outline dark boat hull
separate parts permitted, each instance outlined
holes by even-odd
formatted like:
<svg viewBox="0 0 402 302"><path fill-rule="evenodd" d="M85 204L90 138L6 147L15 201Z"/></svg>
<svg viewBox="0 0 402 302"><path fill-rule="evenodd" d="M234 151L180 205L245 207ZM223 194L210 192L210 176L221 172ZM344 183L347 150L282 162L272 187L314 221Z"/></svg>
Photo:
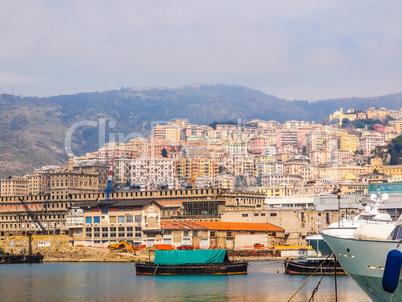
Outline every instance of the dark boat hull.
<svg viewBox="0 0 402 302"><path fill-rule="evenodd" d="M2 254L4 255L0 255L0 264L8 264L27 263L41 263L44 257L44 256L40 254L32 255L10 255Z"/></svg>
<svg viewBox="0 0 402 302"><path fill-rule="evenodd" d="M136 274L139 275L228 275L243 274L247 274L248 263L246 262L215 263L195 264L167 265L159 265L149 262L138 262L135 264L136 268Z"/></svg>
<svg viewBox="0 0 402 302"><path fill-rule="evenodd" d="M318 275L329 275L335 273L334 262L333 260L326 260L316 261L318 260L311 261L307 260L293 261L286 260L284 262L285 270L285 274L298 275L310 275L314 272ZM337 263L336 268L336 273L339 274L345 274L345 273L339 263Z"/></svg>

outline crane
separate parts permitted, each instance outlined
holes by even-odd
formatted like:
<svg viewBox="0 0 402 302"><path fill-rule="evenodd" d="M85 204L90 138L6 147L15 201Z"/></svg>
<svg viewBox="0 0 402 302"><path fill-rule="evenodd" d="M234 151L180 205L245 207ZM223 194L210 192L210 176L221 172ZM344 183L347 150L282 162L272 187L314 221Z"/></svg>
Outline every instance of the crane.
<svg viewBox="0 0 402 302"><path fill-rule="evenodd" d="M42 233L46 235L47 233L47 231L41 223L37 218L35 214L28 206L21 197L18 197L19 200L23 205L28 215L35 223L37 227Z"/></svg>
<svg viewBox="0 0 402 302"><path fill-rule="evenodd" d="M191 178L189 182L193 183L192 184L192 189L195 189L195 180L202 174L201 170L197 175Z"/></svg>
<svg viewBox="0 0 402 302"><path fill-rule="evenodd" d="M112 158L111 161L107 183L106 189L105 192L106 193L105 200L106 203L109 202L109 199L112 187L113 173L113 164L114 158ZM108 214L108 209L106 206L102 208L102 214Z"/></svg>

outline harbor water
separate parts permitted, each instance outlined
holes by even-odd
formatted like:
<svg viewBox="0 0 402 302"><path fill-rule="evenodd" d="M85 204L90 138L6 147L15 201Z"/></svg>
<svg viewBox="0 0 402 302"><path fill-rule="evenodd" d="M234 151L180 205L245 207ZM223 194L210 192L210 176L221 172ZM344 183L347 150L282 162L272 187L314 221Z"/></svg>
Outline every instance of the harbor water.
<svg viewBox="0 0 402 302"><path fill-rule="evenodd" d="M283 274L283 264L275 262L262 261L249 263L248 275L220 276L136 276L134 263L53 263L31 264L0 265L1 278L0 283L0 301L111 301L287 301L309 276L291 276ZM347 276L338 276L338 301L370 301L360 288ZM334 276L324 276L313 301L334 301ZM308 301L321 276L313 276L302 290L291 301Z"/></svg>

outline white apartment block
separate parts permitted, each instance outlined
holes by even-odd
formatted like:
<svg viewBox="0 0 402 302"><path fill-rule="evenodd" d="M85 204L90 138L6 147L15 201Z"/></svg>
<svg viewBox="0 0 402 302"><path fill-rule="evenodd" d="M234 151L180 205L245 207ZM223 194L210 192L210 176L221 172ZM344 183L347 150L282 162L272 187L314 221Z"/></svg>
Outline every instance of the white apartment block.
<svg viewBox="0 0 402 302"><path fill-rule="evenodd" d="M363 134L359 141L360 149L363 150L364 155L368 155L370 154L372 150L374 150L376 146L384 146L385 144L385 139L383 135L379 133L363 133Z"/></svg>
<svg viewBox="0 0 402 302"><path fill-rule="evenodd" d="M174 183L175 167L175 159L163 158L145 158L141 159L136 159L131 161L130 178L130 182L132 186L145 185L148 187L153 187L167 184Z"/></svg>
<svg viewBox="0 0 402 302"><path fill-rule="evenodd" d="M256 163L257 175L260 177L269 176L275 174L283 174L283 164L282 162L278 162L262 161L263 162L258 162Z"/></svg>

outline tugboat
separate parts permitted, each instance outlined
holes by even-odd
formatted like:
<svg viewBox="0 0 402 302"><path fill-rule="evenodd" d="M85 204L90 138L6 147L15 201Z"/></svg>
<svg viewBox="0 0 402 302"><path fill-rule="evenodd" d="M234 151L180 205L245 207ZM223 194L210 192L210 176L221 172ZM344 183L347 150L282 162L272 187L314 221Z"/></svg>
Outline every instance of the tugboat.
<svg viewBox="0 0 402 302"><path fill-rule="evenodd" d="M227 250L221 249L213 249L209 250L156 250L155 255L154 262L136 262L136 275L222 275L247 274L248 262L243 262L229 261Z"/></svg>
<svg viewBox="0 0 402 302"><path fill-rule="evenodd" d="M41 263L43 260L44 256L38 252L37 254L33 254L32 251L31 234L28 234L29 238L29 251L28 255L22 253L20 254L14 254L4 253L4 249L0 246L0 264L6 264L27 263Z"/></svg>

